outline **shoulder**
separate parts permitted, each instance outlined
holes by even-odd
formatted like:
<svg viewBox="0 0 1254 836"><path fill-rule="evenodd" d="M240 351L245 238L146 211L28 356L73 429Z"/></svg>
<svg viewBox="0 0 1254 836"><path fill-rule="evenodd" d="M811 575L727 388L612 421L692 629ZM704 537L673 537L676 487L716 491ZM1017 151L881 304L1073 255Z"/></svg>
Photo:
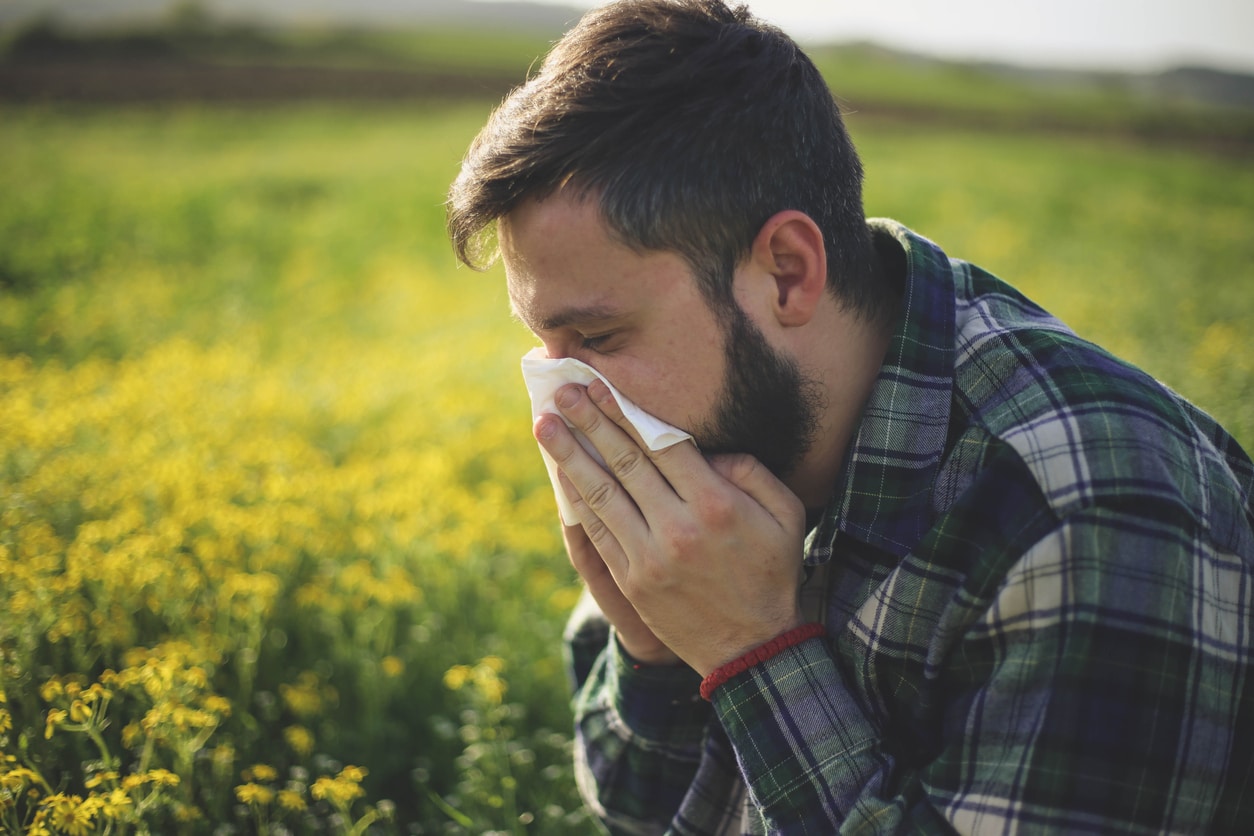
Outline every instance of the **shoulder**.
<svg viewBox="0 0 1254 836"><path fill-rule="evenodd" d="M1011 450L1057 517L1096 506L1131 509L1140 514L1165 514L1186 524L1248 529L1249 480L1240 473L1250 462L1233 440L1209 418L1141 370L1081 338L1014 289L977 268L956 261L957 312L954 405L960 425L955 444L978 439L981 445Z"/></svg>

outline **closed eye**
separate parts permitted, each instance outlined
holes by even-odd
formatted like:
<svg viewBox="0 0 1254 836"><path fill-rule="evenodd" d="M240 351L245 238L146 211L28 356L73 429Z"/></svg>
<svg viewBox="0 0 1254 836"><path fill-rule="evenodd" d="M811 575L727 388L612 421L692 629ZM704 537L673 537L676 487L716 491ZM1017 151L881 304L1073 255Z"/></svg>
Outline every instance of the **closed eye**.
<svg viewBox="0 0 1254 836"><path fill-rule="evenodd" d="M596 353L607 353L611 339L615 336L615 332L608 333L589 336L581 336L581 347Z"/></svg>

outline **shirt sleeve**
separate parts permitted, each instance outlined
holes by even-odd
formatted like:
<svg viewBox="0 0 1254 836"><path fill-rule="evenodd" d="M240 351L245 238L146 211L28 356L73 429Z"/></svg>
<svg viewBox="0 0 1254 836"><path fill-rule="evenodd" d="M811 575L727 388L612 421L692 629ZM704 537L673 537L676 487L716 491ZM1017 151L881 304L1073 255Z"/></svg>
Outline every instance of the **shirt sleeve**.
<svg viewBox="0 0 1254 836"><path fill-rule="evenodd" d="M566 644L575 693L573 702L576 738L575 768L581 796L612 834L658 834L666 832L693 784L702 758L707 728L713 714L710 705L699 697L700 676L688 666L650 666L637 664L617 643L614 634L586 593L567 627Z"/></svg>
<svg viewBox="0 0 1254 836"><path fill-rule="evenodd" d="M732 679L713 695L713 704L734 748L753 803L763 820L762 832L786 834L824 832L893 832L906 823L906 807L916 807L910 816L930 825L923 832L948 832L943 820L919 800L919 793L880 740L881 732L846 684L823 639L813 639L789 649Z"/></svg>
<svg viewBox="0 0 1254 836"><path fill-rule="evenodd" d="M938 701L936 746L923 758L908 753L891 721L857 686L857 664L877 658L872 652L837 657L828 639L811 639L737 676L714 693L714 708L733 745L765 832L787 834L826 832L1210 832L1235 825L1245 778L1228 768L1249 750L1235 731L1251 717L1248 636L1252 589L1250 560L1208 540L1205 530L1184 519L1153 519L1124 509L1088 508L1071 515L1021 553L982 597L968 584L953 591L940 621L961 611L974 614L946 641L943 629L917 647L916 666L932 671L916 699ZM883 610L887 598L873 596L864 607Z"/></svg>

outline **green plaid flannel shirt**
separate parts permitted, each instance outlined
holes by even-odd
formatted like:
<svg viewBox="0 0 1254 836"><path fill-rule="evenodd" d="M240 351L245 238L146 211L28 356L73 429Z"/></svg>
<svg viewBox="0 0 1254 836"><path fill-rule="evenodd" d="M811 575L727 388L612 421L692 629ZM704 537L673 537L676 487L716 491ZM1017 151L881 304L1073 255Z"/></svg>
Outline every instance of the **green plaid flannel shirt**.
<svg viewBox="0 0 1254 836"><path fill-rule="evenodd" d="M919 832L1254 833L1254 682L1250 681L1254 579L1254 465L1214 421L1139 371L1086 342L1009 286L890 221L873 221L877 239L905 252L904 314L824 517L808 537L804 560L812 566L830 561L825 637L807 641L729 681L708 704L697 696L698 676L689 669L634 667L594 608L581 604L567 630L569 656L576 685L577 776L585 799L612 833L799 834Z"/></svg>

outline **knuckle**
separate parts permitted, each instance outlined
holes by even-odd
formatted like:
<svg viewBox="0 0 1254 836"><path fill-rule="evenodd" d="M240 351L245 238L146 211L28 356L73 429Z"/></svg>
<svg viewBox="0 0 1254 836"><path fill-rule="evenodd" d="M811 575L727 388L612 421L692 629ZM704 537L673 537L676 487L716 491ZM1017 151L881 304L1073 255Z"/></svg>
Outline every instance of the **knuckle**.
<svg viewBox="0 0 1254 836"><path fill-rule="evenodd" d="M654 461L661 462L668 460L679 454L684 446L683 444L674 444L651 452L651 456Z"/></svg>
<svg viewBox="0 0 1254 836"><path fill-rule="evenodd" d="M798 497L790 492L780 496L780 506L779 521L786 525L804 526L806 515L805 503Z"/></svg>
<svg viewBox="0 0 1254 836"><path fill-rule="evenodd" d="M736 454L731 461L731 465L734 475L741 480L747 480L756 475L756 471L763 466L755 457L743 454Z"/></svg>
<svg viewBox="0 0 1254 836"><path fill-rule="evenodd" d="M639 469L643 462L644 456L638 448L624 450L612 458L609 464L614 473L621 478L629 476Z"/></svg>
<svg viewBox="0 0 1254 836"><path fill-rule="evenodd" d="M586 536L596 547L607 541L610 535L608 527L599 519L596 519L584 525Z"/></svg>
<svg viewBox="0 0 1254 836"><path fill-rule="evenodd" d="M611 502L616 492L616 488L615 484L609 481L600 481L590 490L584 498L584 500L590 509L595 512L600 512Z"/></svg>
<svg viewBox="0 0 1254 836"><path fill-rule="evenodd" d="M705 494L695 504L694 510L697 517L706 526L712 528L723 528L734 522L737 514L737 507L731 496L722 492Z"/></svg>
<svg viewBox="0 0 1254 836"><path fill-rule="evenodd" d="M596 410L587 410L578 417L578 424L585 434L590 435L600 430L603 425L604 421L601 413Z"/></svg>
<svg viewBox="0 0 1254 836"><path fill-rule="evenodd" d="M569 445L550 450L550 454L559 465L564 465L569 464L576 454L577 445Z"/></svg>

